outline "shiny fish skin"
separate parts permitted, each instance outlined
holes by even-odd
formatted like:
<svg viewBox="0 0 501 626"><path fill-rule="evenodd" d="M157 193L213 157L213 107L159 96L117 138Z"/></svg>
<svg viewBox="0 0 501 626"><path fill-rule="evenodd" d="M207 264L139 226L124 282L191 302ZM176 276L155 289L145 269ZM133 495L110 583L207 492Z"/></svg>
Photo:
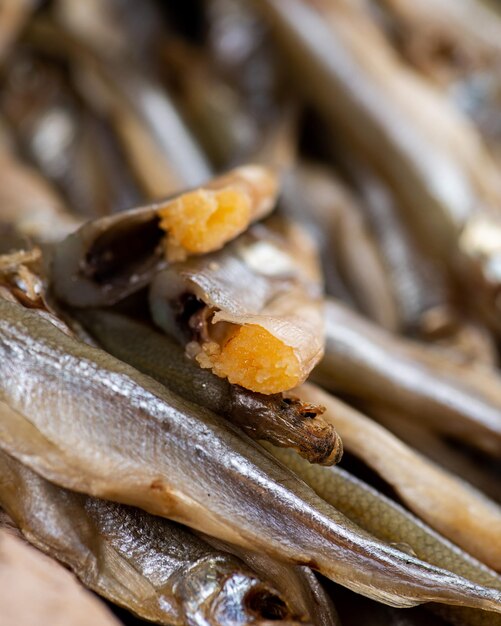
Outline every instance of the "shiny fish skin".
<svg viewBox="0 0 501 626"><path fill-rule="evenodd" d="M157 203L87 222L54 248L51 264L51 274L52 286L57 297L65 303L78 307L110 305L137 291L148 283L156 271L165 266L169 258L169 246L183 251L184 257L197 253L184 248L170 229L162 226L166 211L173 213L179 222L184 218L187 224L196 228L196 221L189 221L190 211L183 202L195 194L205 197L207 193L229 190L238 190L248 201L249 210L245 223L237 229L230 227L224 233L224 240L211 239L208 251L220 249L226 241L240 234L249 223L262 218L273 209L278 191L278 177L273 169L250 164L234 169L205 183L198 188L180 193ZM210 231L210 215L206 222Z"/></svg>
<svg viewBox="0 0 501 626"><path fill-rule="evenodd" d="M365 320L331 298L326 305L326 354L311 376L314 381L330 390L349 394L359 399L400 411L410 417L427 423L432 429L464 440L495 456L501 456L501 382L495 371L490 368L472 365L468 366L433 348L391 334Z"/></svg>
<svg viewBox="0 0 501 626"><path fill-rule="evenodd" d="M501 202L501 181L496 164L471 122L454 109L439 90L402 62L373 22L364 13L360 4L343 0L290 0L286 5L278 0L264 0L255 4L271 24L281 47L295 69L294 76L297 84L323 115L336 138L339 133L364 153L372 164L383 173L394 189L407 218L428 252L443 262L460 285L467 284L477 296L470 302L496 331L501 329L497 297L500 288L501 218L498 208Z"/></svg>
<svg viewBox="0 0 501 626"><path fill-rule="evenodd" d="M130 507L71 492L51 484L5 453L0 451L0 504L32 544L70 567L86 587L133 612L142 618L170 626L199 623L226 626L229 615L246 624L261 624L269 612L277 611L278 622L295 618L288 609L287 602L266 579L262 579L235 558L213 548L181 526ZM253 602L251 611L247 604L250 598ZM308 614L302 614L301 619L308 620ZM266 611L264 616L260 615L261 607ZM260 598L266 599L261 606Z"/></svg>
<svg viewBox="0 0 501 626"><path fill-rule="evenodd" d="M161 334L143 324L116 313L103 310L97 311L85 310L76 313L77 317L105 350L171 389L186 399L201 405L225 417L245 431L251 438L266 440L280 447L291 447L310 462L328 465L339 462L342 454L342 443L333 426L326 424L318 414L321 408L295 400L284 401L281 395L265 396L231 384L199 366L191 359L187 358L182 347L165 334Z"/></svg>
<svg viewBox="0 0 501 626"><path fill-rule="evenodd" d="M501 571L501 508L477 489L417 453L384 428L353 408L310 383L306 383L297 390L298 397L326 406L325 419L335 424L343 439L345 449L360 459L394 489L406 506L443 535L495 570Z"/></svg>
<svg viewBox="0 0 501 626"><path fill-rule="evenodd" d="M290 608L297 614L308 613L312 615L313 626L341 626L333 603L317 576L310 568L303 566L290 567L280 561L272 559L261 553L246 550L210 537L202 536L205 540L216 548L235 555L254 571L264 577L271 577L278 590L283 592L289 599L294 601Z"/></svg>
<svg viewBox="0 0 501 626"><path fill-rule="evenodd" d="M39 474L61 486L140 507L242 547L255 549L296 564L308 564L336 581L370 597L397 606L409 606L428 601L446 602L501 612L501 593L422 562L372 538L319 498L288 471L208 411L185 402L154 381L99 350L73 340L34 313L0 299L0 446Z"/></svg>
<svg viewBox="0 0 501 626"><path fill-rule="evenodd" d="M317 256L311 238L292 220L271 217L265 223L257 224L217 253L189 259L184 263L173 264L155 276L150 289L150 308L154 322L186 346L199 363L232 382L269 395L292 388L304 381L323 354L323 304L321 279ZM240 345L240 350L232 356L232 368L218 370L218 359L223 356L246 331L255 333L251 345ZM277 362L280 349L280 366ZM269 346L274 341L272 352Z"/></svg>
<svg viewBox="0 0 501 626"><path fill-rule="evenodd" d="M398 504L340 467L322 468L310 465L289 450L281 450L265 443L266 449L293 471L315 490L317 494L331 504L354 522L381 540L408 550L424 561L449 570L479 583L501 589L501 576L456 546ZM500 626L501 617L493 614L467 608L436 605L437 609L455 624L462 626Z"/></svg>

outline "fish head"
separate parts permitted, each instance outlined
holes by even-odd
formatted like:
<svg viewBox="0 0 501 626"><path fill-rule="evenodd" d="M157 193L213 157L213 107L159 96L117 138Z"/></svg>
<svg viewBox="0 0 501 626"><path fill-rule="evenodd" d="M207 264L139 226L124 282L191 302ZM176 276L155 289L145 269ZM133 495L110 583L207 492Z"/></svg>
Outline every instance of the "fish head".
<svg viewBox="0 0 501 626"><path fill-rule="evenodd" d="M182 604L186 621L191 626L243 626L249 624L256 626L264 626L269 623L278 624L304 624L309 622L307 616L294 615L283 595L270 584L257 576L236 559L221 556L201 559L190 571L177 586L176 593Z"/></svg>

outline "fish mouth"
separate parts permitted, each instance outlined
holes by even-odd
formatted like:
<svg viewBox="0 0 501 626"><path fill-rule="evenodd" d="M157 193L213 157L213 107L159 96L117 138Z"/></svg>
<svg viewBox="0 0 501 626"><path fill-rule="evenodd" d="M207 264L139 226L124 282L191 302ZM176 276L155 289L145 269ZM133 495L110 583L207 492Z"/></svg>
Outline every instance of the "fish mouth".
<svg viewBox="0 0 501 626"><path fill-rule="evenodd" d="M291 617L290 612L285 602L274 592L262 585L258 585L247 592L243 598L243 605L252 616L255 616L256 621L282 621Z"/></svg>
<svg viewBox="0 0 501 626"><path fill-rule="evenodd" d="M243 626L248 623L257 626L263 626L270 623L305 623L293 615L282 595L267 583L236 574L225 580L220 593L213 600L210 607L211 623L215 626Z"/></svg>

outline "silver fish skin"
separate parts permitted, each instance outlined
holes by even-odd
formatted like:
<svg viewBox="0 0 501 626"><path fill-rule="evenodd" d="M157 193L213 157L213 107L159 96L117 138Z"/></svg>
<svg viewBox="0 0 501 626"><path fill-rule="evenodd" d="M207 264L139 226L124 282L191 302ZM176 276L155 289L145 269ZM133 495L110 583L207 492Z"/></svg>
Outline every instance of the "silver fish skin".
<svg viewBox="0 0 501 626"><path fill-rule="evenodd" d="M138 509L72 492L52 484L5 453L0 451L0 505L32 544L67 565L88 588L145 619L169 626L198 625L225 626L232 618L236 624L262 624L271 614L278 622L297 620L306 621L310 619L307 612L293 615L284 596L270 583L271 578L259 576L236 558L212 547L182 526L148 514ZM304 597L309 589L302 589ZM307 607L305 598L301 607Z"/></svg>
<svg viewBox="0 0 501 626"><path fill-rule="evenodd" d="M501 218L498 210L501 200L501 179L494 159L471 121L452 106L438 89L403 62L374 23L364 12L360 3L343 0L291 0L286 5L278 0L264 0L253 3L271 25L278 42L294 70L296 84L324 117L335 138L340 134L362 151L390 183L400 201L401 207L427 252L442 262L459 286L467 283L476 296L470 303L496 333L500 330L499 302L501 242Z"/></svg>
<svg viewBox="0 0 501 626"><path fill-rule="evenodd" d="M254 571L264 577L272 576L278 590L296 600L291 606L296 614L309 613L313 616L313 626L340 626L339 617L331 598L317 576L310 568L303 566L290 567L280 561L270 558L262 553L246 550L210 537L202 536L206 541L215 547L235 555L244 562Z"/></svg>
<svg viewBox="0 0 501 626"><path fill-rule="evenodd" d="M214 537L296 564L307 565L355 591L395 606L410 606L428 601L457 604L501 612L501 593L423 562L371 537L322 500L294 475L210 412L182 400L156 382L101 351L70 338L35 313L7 301L0 301L0 447L48 480L74 490L136 506L187 525Z"/></svg>
<svg viewBox="0 0 501 626"><path fill-rule="evenodd" d="M428 424L434 430L462 439L495 456L501 455L501 381L494 369L472 364L466 366L461 359L455 360L449 354L408 339L398 337L376 326L332 299L328 299L326 305L326 350L324 358L311 375L315 382L335 392L344 392L365 401L401 411L415 419Z"/></svg>
<svg viewBox="0 0 501 626"><path fill-rule="evenodd" d="M144 324L111 311L86 309L72 312L103 349L161 383L186 399L201 405L228 419L253 439L267 440L280 447L291 447L310 462L328 465L338 463L342 455L342 443L333 426L325 423L319 414L323 408L292 398L284 399L280 393L268 396L247 390L216 376L187 357L183 348L166 334L160 333Z"/></svg>
<svg viewBox="0 0 501 626"><path fill-rule="evenodd" d="M340 467L323 468L310 465L288 450L281 450L265 444L266 448L314 489L318 495L334 506L351 520L378 538L398 547L402 550L436 566L442 567L480 583L501 589L501 576L445 538L403 507ZM464 607L456 607L441 605L433 605L433 610L443 615L453 623L462 626L499 626L501 622L500 616Z"/></svg>

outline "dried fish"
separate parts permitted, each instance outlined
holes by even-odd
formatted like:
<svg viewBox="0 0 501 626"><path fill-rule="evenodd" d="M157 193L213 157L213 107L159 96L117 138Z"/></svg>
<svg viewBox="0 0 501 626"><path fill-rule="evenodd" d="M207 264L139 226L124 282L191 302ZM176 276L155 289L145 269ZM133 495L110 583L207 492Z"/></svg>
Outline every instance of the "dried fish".
<svg viewBox="0 0 501 626"><path fill-rule="evenodd" d="M271 211L275 203L278 185L277 177L272 170L256 165L243 166L210 181L201 187L155 204L89 222L55 248L52 269L53 287L58 298L74 306L93 306L113 303L138 290L150 280L155 271L169 260L178 260L188 255L205 253L219 248L246 229L250 222L259 219Z"/></svg>
<svg viewBox="0 0 501 626"><path fill-rule="evenodd" d="M313 378L321 385L335 392L341 391L366 402L399 411L439 432L453 436L496 456L501 455L501 388L499 376L493 369L470 363L465 364L463 359L454 360L450 353L444 354L438 350L408 339L398 337L370 323L334 300L328 300L326 307L326 343L325 356L313 373Z"/></svg>
<svg viewBox="0 0 501 626"><path fill-rule="evenodd" d="M501 485L499 479L499 474L489 467L489 459L483 459L483 463L480 463L478 458L472 458L467 452L457 449L453 442L446 441L426 426L408 418L402 414L378 407L367 407L365 412L407 444L442 467L476 487L496 502L501 503Z"/></svg>
<svg viewBox="0 0 501 626"><path fill-rule="evenodd" d="M486 140L499 155L500 128L499 107L500 88L499 71L501 56L501 21L499 12L487 2L476 0L427 0L418 4L404 0L376 0L376 4L383 17L383 23L393 43L409 63L437 84L459 109L471 117Z"/></svg>
<svg viewBox="0 0 501 626"><path fill-rule="evenodd" d="M118 144L103 116L95 115L84 106L76 93L66 65L56 59L36 42L19 49L8 64L2 82L0 106L25 154L36 164L43 174L59 188L71 209L82 215L89 217L106 214L128 207L139 201L139 195Z"/></svg>
<svg viewBox="0 0 501 626"><path fill-rule="evenodd" d="M485 325L466 314L462 313L458 306L451 306L443 305L427 311L421 318L419 327L417 329L419 338L430 343L437 348L451 353L453 359L462 360L467 364L481 364L495 369L499 361L495 337Z"/></svg>
<svg viewBox="0 0 501 626"><path fill-rule="evenodd" d="M89 110L113 129L130 168L146 199L156 200L179 191L186 186L199 185L211 176L212 171L200 148L189 132L176 105L148 67L137 63L133 55L117 60L113 54L98 54L81 33L75 36L49 19L39 18L30 25L29 40L46 53L71 67L75 89Z"/></svg>
<svg viewBox="0 0 501 626"><path fill-rule="evenodd" d="M144 324L113 312L85 310L78 312L77 316L101 347L116 357L155 379L186 399L201 405L228 419L253 439L267 440L279 447L291 447L310 462L329 465L338 462L342 454L342 443L333 426L324 422L321 417L322 408L291 398L286 399L280 394L268 396L249 391L216 376L186 356L182 347L166 335L157 332Z"/></svg>
<svg viewBox="0 0 501 626"><path fill-rule="evenodd" d="M292 568L279 561L271 559L262 553L246 550L210 537L205 537L208 542L217 548L234 554L260 575L264 577L272 576L278 589L283 591L289 596L297 600L299 606L294 605L295 612L298 614L311 612L314 626L340 626L336 610L329 596L315 574L310 568L302 566ZM305 600L307 609L303 608ZM311 604L315 607L312 611Z"/></svg>
<svg viewBox="0 0 501 626"><path fill-rule="evenodd" d="M480 583L501 589L501 577L439 534L395 502L340 467L323 468L309 464L289 450L278 449L266 444L267 449L315 490L317 494L357 524L378 538L400 549L406 553ZM494 626L501 623L501 618L492 614L463 607L448 607L440 605L433 608L443 614L455 624L462 626Z"/></svg>
<svg viewBox="0 0 501 626"><path fill-rule="evenodd" d="M218 168L228 168L239 162L244 162L255 149L262 137L257 121L246 108L242 95L231 85L221 79L205 53L194 47L189 47L185 41L169 39L162 50L162 59L166 82L181 105L184 116L213 164Z"/></svg>
<svg viewBox="0 0 501 626"><path fill-rule="evenodd" d="M306 383L297 392L299 396L309 402L320 404L326 407L325 419L335 424L342 438L346 450L362 460L382 477L395 491L406 506L443 535L495 570L501 571L501 508L475 488L421 456L385 429L351 407L313 385Z"/></svg>
<svg viewBox="0 0 501 626"><path fill-rule="evenodd" d="M307 564L353 590L396 606L409 606L427 601L445 602L501 612L501 593L415 559L371 537L317 497L303 483L210 412L178 398L156 382L101 351L74 340L28 309L0 299L0 448L47 479L74 490L135 505L234 544L297 564Z"/></svg>
<svg viewBox="0 0 501 626"><path fill-rule="evenodd" d="M292 0L286 5L278 0L254 3L267 17L294 68L296 82L322 113L330 128L362 151L376 171L381 171L394 189L400 206L426 250L446 266L460 284L467 284L476 295L470 302L496 330L500 330L498 298L500 284L501 222L498 207L501 203L501 179L496 164L470 121L453 108L440 92L401 61L382 33L357 3L340 0Z"/></svg>
<svg viewBox="0 0 501 626"><path fill-rule="evenodd" d="M153 318L157 324L187 346L190 356L195 356L199 364L235 384L262 393L271 394L290 389L304 380L321 357L323 350L323 304L317 260L310 239L297 225L290 221L276 220L254 227L220 252L172 266L158 274L152 283L150 300Z"/></svg>
<svg viewBox="0 0 501 626"><path fill-rule="evenodd" d="M0 504L32 544L70 567L85 586L145 619L171 626L200 623L227 625L230 619L243 624L255 624L271 618L278 622L310 619L308 612L292 615L287 599L273 586L271 572L263 579L236 558L215 549L181 526L130 507L74 493L53 485L4 453L0 451ZM305 587L299 590L302 595L295 603L307 611L308 601Z"/></svg>
<svg viewBox="0 0 501 626"><path fill-rule="evenodd" d="M394 193L389 185L364 160L361 154L354 155L343 143L342 154L345 170L349 172L350 180L359 199L359 205L365 216L384 260L384 268L390 280L398 312L399 328L402 332L417 334L422 324L422 318L430 311L450 302L450 285L442 266L433 260L419 244L409 225L405 221Z"/></svg>

